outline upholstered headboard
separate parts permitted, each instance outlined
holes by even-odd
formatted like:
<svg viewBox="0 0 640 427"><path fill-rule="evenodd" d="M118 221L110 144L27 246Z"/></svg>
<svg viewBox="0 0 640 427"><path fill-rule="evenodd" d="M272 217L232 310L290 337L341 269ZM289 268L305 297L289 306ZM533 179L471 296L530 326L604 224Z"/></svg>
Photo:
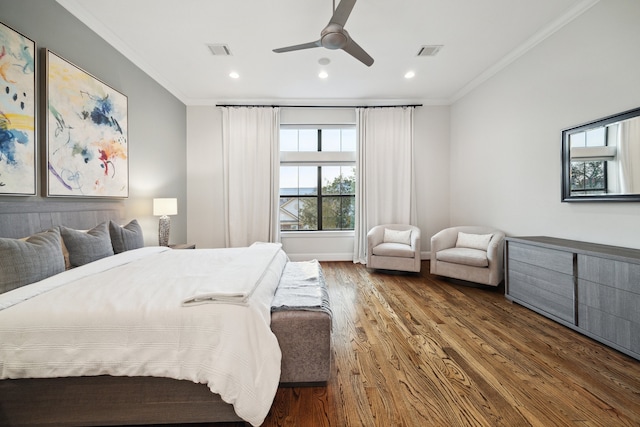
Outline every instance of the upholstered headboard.
<svg viewBox="0 0 640 427"><path fill-rule="evenodd" d="M120 201L66 201L30 201L6 202L0 201L0 237L19 238L26 237L35 233L60 225L78 229L89 229L104 221L113 220L120 223L124 217L124 202Z"/></svg>

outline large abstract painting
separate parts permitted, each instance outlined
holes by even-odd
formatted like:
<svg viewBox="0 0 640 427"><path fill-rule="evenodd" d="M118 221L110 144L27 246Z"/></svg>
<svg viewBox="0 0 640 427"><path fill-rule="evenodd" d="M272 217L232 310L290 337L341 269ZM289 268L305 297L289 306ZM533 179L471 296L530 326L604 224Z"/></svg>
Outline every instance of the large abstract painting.
<svg viewBox="0 0 640 427"><path fill-rule="evenodd" d="M50 51L46 49L47 87L47 196L128 197L128 168L127 97L76 66Z"/></svg>
<svg viewBox="0 0 640 427"><path fill-rule="evenodd" d="M0 80L2 87L0 94L0 195L36 195L36 149L35 62L35 42L0 22Z"/></svg>

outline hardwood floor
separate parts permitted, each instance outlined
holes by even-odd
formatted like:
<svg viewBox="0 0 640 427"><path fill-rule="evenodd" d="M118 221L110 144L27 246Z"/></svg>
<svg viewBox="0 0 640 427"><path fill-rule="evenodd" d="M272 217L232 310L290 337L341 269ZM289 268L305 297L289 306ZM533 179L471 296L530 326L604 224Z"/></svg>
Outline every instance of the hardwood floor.
<svg viewBox="0 0 640 427"><path fill-rule="evenodd" d="M272 409L263 426L592 426L640 426L640 362L611 349L505 299L501 290L470 287L437 279L428 273L428 262L424 262L420 274L387 274L371 271L350 262L322 262L330 294L333 313L333 365L331 379L326 387L279 388Z"/></svg>

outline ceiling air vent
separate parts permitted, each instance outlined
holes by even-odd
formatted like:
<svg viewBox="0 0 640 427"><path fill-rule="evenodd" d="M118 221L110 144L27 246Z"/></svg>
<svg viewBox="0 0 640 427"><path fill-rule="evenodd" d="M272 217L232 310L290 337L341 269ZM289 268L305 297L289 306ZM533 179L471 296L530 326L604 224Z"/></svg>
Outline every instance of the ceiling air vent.
<svg viewBox="0 0 640 427"><path fill-rule="evenodd" d="M227 44L207 44L207 46L213 55L218 56L228 56L232 55L232 54Z"/></svg>
<svg viewBox="0 0 640 427"><path fill-rule="evenodd" d="M418 57L431 56L435 56L440 50L443 46L444 45L423 45L419 50L417 54Z"/></svg>

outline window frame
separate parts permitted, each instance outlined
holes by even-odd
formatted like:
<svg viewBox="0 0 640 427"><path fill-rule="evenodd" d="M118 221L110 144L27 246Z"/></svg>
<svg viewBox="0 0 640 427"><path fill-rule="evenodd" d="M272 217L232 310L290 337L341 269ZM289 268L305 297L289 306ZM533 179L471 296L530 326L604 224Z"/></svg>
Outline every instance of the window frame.
<svg viewBox="0 0 640 427"><path fill-rule="evenodd" d="M356 151L322 151L322 131L329 129L356 129L355 125L281 125L279 130L288 129L298 130L309 129L317 130L317 146L316 151L280 151L280 167L287 166L297 166L316 167L316 176L317 194L291 195L285 195L279 194L279 201L284 198L311 199L317 200L317 229L283 229L279 218L280 233L320 233L353 232L355 228L337 228L325 229L323 225L323 200L331 198L347 198L355 200L355 188L353 194L323 194L322 175L322 168L327 166L356 167Z"/></svg>

